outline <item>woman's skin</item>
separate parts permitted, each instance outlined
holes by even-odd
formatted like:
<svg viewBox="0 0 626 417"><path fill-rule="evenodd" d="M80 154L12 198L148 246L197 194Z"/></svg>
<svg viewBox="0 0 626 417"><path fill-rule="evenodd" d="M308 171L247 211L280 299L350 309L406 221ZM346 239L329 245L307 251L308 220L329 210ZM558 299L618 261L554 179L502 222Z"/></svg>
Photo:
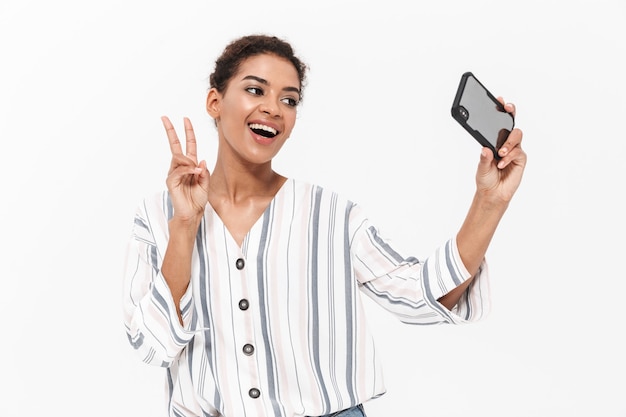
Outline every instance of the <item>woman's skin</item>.
<svg viewBox="0 0 626 417"><path fill-rule="evenodd" d="M196 235L206 204L210 204L219 216L239 246L246 235L287 179L272 170L272 161L290 135L295 124L301 86L296 69L290 61L271 54L261 54L246 59L232 78L223 94L212 88L207 95L206 110L216 122L218 133L218 152L213 172L209 173L205 160L198 161L195 135L189 118L184 120L186 142L184 151L172 124L166 116L162 117L172 153L172 159L166 183L174 206L174 215L169 223L170 238L163 262L162 272L169 286L177 307L190 281L192 252ZM497 164L489 148L482 149L476 175L476 191L467 215L456 237L459 252L466 269L473 275L478 271L497 226L520 182L526 162L526 155L521 147L522 132L515 128L499 151L501 158ZM453 308L471 282L471 278L438 300L449 309ZM271 138L261 134L260 127L272 132ZM506 111L516 113L513 104L505 104Z"/></svg>

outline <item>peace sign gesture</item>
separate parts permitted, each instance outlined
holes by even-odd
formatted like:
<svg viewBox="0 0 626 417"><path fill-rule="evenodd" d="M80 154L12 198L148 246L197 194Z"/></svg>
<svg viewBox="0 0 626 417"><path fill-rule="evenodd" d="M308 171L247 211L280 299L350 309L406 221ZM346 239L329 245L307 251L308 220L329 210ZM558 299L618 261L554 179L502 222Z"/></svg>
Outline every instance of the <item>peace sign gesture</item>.
<svg viewBox="0 0 626 417"><path fill-rule="evenodd" d="M208 192L210 175L204 160L197 162L197 146L192 124L188 118L184 117L184 123L186 142L184 153L173 125L167 117L163 116L161 120L166 131L172 156L171 163L166 182L167 187L171 197L174 210L174 216L184 220L196 219L202 216L208 200Z"/></svg>

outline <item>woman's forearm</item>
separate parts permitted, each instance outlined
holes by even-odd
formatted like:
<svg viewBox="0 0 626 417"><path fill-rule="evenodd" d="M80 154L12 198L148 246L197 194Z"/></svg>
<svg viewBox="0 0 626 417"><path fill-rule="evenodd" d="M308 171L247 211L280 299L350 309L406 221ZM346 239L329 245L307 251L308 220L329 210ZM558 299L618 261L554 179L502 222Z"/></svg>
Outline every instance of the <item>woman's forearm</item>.
<svg viewBox="0 0 626 417"><path fill-rule="evenodd" d="M199 220L195 221L185 221L179 220L174 217L169 223L169 229L170 235L161 270L162 274L166 281L171 291L181 324L182 324L182 316L180 308L180 301L187 289L190 281L191 271L191 262L195 240L199 224Z"/></svg>
<svg viewBox="0 0 626 417"><path fill-rule="evenodd" d="M474 197L467 215L456 237L456 241L459 254L464 265L471 275L471 277L460 285L443 296L438 301L449 309L455 306L465 291L471 283L485 257L489 245L497 227L508 205L505 201L492 200L487 196L477 192Z"/></svg>

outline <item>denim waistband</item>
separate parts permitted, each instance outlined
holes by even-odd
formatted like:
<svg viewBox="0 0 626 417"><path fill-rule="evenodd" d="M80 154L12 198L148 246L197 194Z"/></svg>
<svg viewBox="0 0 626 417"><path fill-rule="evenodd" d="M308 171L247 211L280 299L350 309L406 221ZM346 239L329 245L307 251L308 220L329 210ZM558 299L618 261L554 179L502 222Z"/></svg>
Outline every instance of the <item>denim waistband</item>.
<svg viewBox="0 0 626 417"><path fill-rule="evenodd" d="M340 411L325 415L319 417L366 417L362 404Z"/></svg>

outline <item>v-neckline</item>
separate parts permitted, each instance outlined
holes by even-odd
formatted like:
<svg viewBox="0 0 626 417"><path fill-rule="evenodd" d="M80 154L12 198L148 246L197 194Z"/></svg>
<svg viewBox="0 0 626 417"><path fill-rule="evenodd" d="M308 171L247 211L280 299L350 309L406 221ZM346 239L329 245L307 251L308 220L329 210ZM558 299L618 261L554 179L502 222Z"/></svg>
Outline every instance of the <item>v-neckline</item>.
<svg viewBox="0 0 626 417"><path fill-rule="evenodd" d="M255 230L265 217L268 211L281 194L283 194L288 184L292 183L292 178L287 178L279 188L272 198L269 201L256 220L252 224L243 236L241 244L239 244L222 218L210 202L207 203L206 207L212 214L212 216L219 225L221 225L225 233L233 244L242 252L246 242L249 238L254 230Z"/></svg>

